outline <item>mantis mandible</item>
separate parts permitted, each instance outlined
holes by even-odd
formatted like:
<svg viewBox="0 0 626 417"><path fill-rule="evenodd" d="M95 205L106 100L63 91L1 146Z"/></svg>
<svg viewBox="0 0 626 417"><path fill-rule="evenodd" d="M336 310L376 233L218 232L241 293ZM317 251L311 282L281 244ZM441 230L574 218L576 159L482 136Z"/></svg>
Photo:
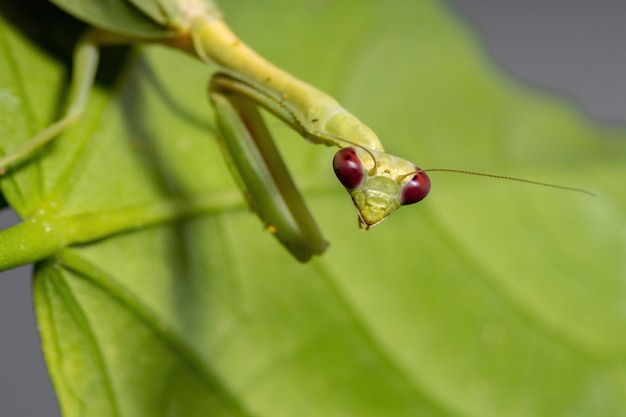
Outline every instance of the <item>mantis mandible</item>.
<svg viewBox="0 0 626 417"><path fill-rule="evenodd" d="M18 165L80 118L86 106L98 64L100 46L140 42L164 44L181 50L218 69L209 84L209 96L216 112L217 122L221 132L220 145L231 171L251 208L257 213L267 228L298 260L303 262L324 251L327 244L294 183L259 112L259 107L265 108L311 143L340 147L333 160L333 168L339 180L349 193L358 212L359 227L364 230L381 222L401 206L415 203L425 198L430 189L430 181L425 171L405 159L387 154L375 133L331 97L270 63L244 44L227 26L215 4L209 0L117 0L114 9L143 23L141 29L124 28L116 24L112 4L102 6L99 0L50 0L58 6L92 25L75 47L73 76L68 108L64 116L0 160L0 174Z"/></svg>

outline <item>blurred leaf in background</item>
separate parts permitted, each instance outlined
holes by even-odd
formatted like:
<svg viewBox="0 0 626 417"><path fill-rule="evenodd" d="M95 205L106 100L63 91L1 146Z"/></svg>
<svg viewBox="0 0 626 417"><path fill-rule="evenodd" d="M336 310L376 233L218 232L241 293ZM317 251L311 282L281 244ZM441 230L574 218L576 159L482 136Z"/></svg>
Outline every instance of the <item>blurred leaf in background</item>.
<svg viewBox="0 0 626 417"><path fill-rule="evenodd" d="M95 241L64 248L62 243L37 264L34 284L35 302L46 359L64 416L226 415L231 416L618 416L626 409L626 192L626 133L590 123L566 100L522 88L491 65L471 30L439 1L396 0L382 4L352 0L308 2L239 0L221 3L227 22L255 49L286 70L332 94L379 134L388 151L416 162L421 168L446 167L518 176L591 189L599 198L501 181L432 173L432 195L419 205L405 208L365 235L358 230L354 208L330 169L333 149L310 146L278 122L271 121L284 155L332 246L324 256L304 266L289 256L246 208L226 170L214 140L215 128L205 89L211 70L179 53L157 46L121 52L95 88L85 117L33 162L2 179L2 193L27 224L36 218L40 235L6 230L0 237L16 254L45 234L76 227L115 231ZM0 27L0 137L6 150L58 117L66 93L73 32L60 32L57 50L40 24L8 18ZM173 203L200 207L166 222L141 220L156 209L168 210ZM63 14L51 11L52 20L66 27Z"/></svg>

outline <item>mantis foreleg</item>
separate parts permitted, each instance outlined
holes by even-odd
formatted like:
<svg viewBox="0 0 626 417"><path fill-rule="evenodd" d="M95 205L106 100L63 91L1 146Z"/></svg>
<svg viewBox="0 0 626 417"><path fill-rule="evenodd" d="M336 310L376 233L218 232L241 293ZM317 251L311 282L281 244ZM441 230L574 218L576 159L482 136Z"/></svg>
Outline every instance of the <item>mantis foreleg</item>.
<svg viewBox="0 0 626 417"><path fill-rule="evenodd" d="M236 89L241 85L239 81L224 74L217 73L209 86L210 97L216 111L218 121L223 137L220 144L232 172L250 205L255 210L266 226L293 255L302 262L306 261L313 255L322 253L327 245L307 208L286 167L258 110L257 105L270 106L275 103L271 101L258 101Z"/></svg>

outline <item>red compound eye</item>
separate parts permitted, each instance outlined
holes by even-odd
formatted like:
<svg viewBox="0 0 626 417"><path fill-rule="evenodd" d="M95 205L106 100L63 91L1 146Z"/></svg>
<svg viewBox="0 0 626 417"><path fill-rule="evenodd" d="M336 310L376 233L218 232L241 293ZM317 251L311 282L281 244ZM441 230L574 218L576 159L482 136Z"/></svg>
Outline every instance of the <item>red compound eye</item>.
<svg viewBox="0 0 626 417"><path fill-rule="evenodd" d="M339 150L335 155L333 161L333 168L336 175L340 182L348 189L354 189L363 181L364 175L362 163L358 157L355 149L350 147Z"/></svg>
<svg viewBox="0 0 626 417"><path fill-rule="evenodd" d="M430 190L431 184L429 178L426 173L417 168L416 169L416 173L408 183L403 188L400 200L402 206L419 202L427 196Z"/></svg>

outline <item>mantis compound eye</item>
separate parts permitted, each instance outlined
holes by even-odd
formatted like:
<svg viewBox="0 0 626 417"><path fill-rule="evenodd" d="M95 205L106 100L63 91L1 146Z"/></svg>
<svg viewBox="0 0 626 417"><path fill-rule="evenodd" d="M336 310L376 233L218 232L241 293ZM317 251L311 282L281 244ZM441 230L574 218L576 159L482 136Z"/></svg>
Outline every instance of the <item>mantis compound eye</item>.
<svg viewBox="0 0 626 417"><path fill-rule="evenodd" d="M348 147L340 150L335 154L333 161L333 168L336 175L342 185L348 189L354 189L360 185L364 178L364 172L362 164L354 148Z"/></svg>
<svg viewBox="0 0 626 417"><path fill-rule="evenodd" d="M426 173L418 168L416 168L416 172L409 182L404 187L402 191L400 201L402 205L406 205L419 202L427 196L430 190L431 184L429 178Z"/></svg>

